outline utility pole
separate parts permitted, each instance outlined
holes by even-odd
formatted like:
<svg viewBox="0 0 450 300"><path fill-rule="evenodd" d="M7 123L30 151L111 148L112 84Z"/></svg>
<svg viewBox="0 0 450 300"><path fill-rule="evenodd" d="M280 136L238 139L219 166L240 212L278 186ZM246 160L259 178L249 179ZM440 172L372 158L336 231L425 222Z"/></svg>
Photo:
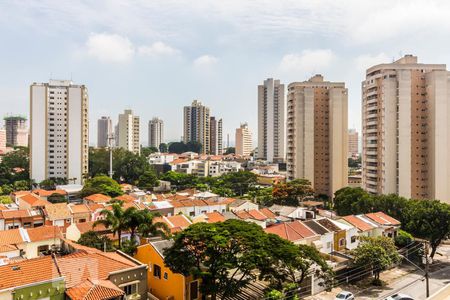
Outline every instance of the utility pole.
<svg viewBox="0 0 450 300"><path fill-rule="evenodd" d="M110 156L109 175L111 179L113 176L113 149L114 135L113 133L109 133L108 137L109 151Z"/></svg>
<svg viewBox="0 0 450 300"><path fill-rule="evenodd" d="M426 288L426 297L428 298L430 294L429 291L429 268L428 251L428 244L425 240L424 242L424 246L425 262L425 270Z"/></svg>

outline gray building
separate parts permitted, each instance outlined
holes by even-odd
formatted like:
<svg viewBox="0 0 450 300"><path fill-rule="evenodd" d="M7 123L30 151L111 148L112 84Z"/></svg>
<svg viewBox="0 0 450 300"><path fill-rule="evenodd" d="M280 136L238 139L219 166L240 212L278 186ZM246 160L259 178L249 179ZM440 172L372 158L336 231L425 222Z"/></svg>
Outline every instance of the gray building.
<svg viewBox="0 0 450 300"><path fill-rule="evenodd" d="M113 131L112 125L112 121L110 117L109 117L104 116L99 119L98 118L97 127L98 127L97 132L97 147L102 148L108 147L109 146L109 142L108 138L112 135Z"/></svg>
<svg viewBox="0 0 450 300"><path fill-rule="evenodd" d="M153 119L149 121L148 128L148 143L149 147L155 147L159 149L160 144L165 142L164 141L164 124L163 120L156 117L153 118Z"/></svg>

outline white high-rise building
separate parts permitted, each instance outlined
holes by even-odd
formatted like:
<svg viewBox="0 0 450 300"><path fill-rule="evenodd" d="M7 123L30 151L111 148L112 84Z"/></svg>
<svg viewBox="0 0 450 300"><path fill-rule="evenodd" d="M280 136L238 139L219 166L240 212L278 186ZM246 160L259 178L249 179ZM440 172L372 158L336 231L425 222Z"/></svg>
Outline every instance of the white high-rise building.
<svg viewBox="0 0 450 300"><path fill-rule="evenodd" d="M242 123L240 127L236 129L235 140L235 152L237 155L248 156L251 154L252 150L252 136L247 123Z"/></svg>
<svg viewBox="0 0 450 300"><path fill-rule="evenodd" d="M148 128L148 143L149 147L154 147L159 149L160 144L164 142L164 124L163 120L156 117L149 121Z"/></svg>
<svg viewBox="0 0 450 300"><path fill-rule="evenodd" d="M258 158L266 160L270 162L283 162L285 158L285 116L286 104L284 86L280 81L269 78L263 84L258 86Z"/></svg>
<svg viewBox="0 0 450 300"><path fill-rule="evenodd" d="M112 122L111 118L109 117L104 116L99 119L98 118L97 127L97 147L102 148L109 147L109 139L113 133Z"/></svg>
<svg viewBox="0 0 450 300"><path fill-rule="evenodd" d="M139 117L134 115L132 110L126 109L123 114L119 114L119 119L117 129L118 127L118 147L122 148L140 155L140 121Z"/></svg>
<svg viewBox="0 0 450 300"><path fill-rule="evenodd" d="M222 128L223 126L222 119L217 119L213 116L211 117L210 118L210 147L209 154L216 155L222 155L223 153L223 143Z"/></svg>
<svg viewBox="0 0 450 300"><path fill-rule="evenodd" d="M49 178L66 178L71 183L82 184L84 175L88 173L88 137L89 133L88 114L88 91L84 85L74 85L70 80L50 80L49 83L33 83L30 88L30 178L37 182Z"/></svg>
<svg viewBox="0 0 450 300"><path fill-rule="evenodd" d="M394 62L372 66L366 72L366 78L362 84L362 187L373 194L387 194L394 193L407 198L422 199L436 199L446 202L450 202L450 74L446 69L446 64L428 64L418 63L417 56L407 55Z"/></svg>
<svg viewBox="0 0 450 300"><path fill-rule="evenodd" d="M194 100L190 106L184 106L184 130L183 139L184 143L187 143L193 141L199 142L202 146L202 153L205 154L209 153L210 149L210 112L209 108L205 106L198 100Z"/></svg>

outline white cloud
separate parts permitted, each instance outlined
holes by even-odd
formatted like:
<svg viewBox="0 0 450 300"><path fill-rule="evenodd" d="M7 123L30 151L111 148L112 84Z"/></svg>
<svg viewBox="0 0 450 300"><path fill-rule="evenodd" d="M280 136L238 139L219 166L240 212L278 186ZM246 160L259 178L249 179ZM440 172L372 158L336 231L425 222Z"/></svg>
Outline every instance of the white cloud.
<svg viewBox="0 0 450 300"><path fill-rule="evenodd" d="M203 55L194 60L193 64L194 64L195 67L209 67L216 64L218 62L218 58L214 57L216 56L208 55Z"/></svg>
<svg viewBox="0 0 450 300"><path fill-rule="evenodd" d="M138 49L138 53L142 55L154 57L159 56L171 56L179 54L180 51L160 41L154 43L149 46L140 46Z"/></svg>
<svg viewBox="0 0 450 300"><path fill-rule="evenodd" d="M109 62L118 63L130 61L134 55L135 50L133 45L128 38L116 34L98 33L92 33L89 37L86 43L87 53L89 56L97 59L102 62L108 63Z"/></svg>
<svg viewBox="0 0 450 300"><path fill-rule="evenodd" d="M320 72L325 68L327 68L335 57L334 53L328 49L320 49L312 50L308 49L303 51L300 53L293 53L285 55L282 59L279 68L281 71L286 72L293 71L305 73Z"/></svg>
<svg viewBox="0 0 450 300"><path fill-rule="evenodd" d="M375 65L382 63L389 63L390 61L389 57L384 53L380 53L376 55L365 54L357 57L356 56L355 62L356 66L359 71L364 71L369 68Z"/></svg>

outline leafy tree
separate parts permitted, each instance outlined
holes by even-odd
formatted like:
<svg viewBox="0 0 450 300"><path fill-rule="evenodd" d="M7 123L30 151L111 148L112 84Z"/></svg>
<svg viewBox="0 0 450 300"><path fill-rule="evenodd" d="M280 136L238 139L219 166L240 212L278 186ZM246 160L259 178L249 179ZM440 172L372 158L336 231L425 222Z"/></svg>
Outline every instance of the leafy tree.
<svg viewBox="0 0 450 300"><path fill-rule="evenodd" d="M404 247L410 244L413 240L414 239L412 235L409 233L403 230L399 230L396 237L394 239L395 245L400 248Z"/></svg>
<svg viewBox="0 0 450 300"><path fill-rule="evenodd" d="M373 197L361 188L357 188L345 187L335 192L334 204L334 208L338 215L346 215L363 213L372 212L374 205L373 201Z"/></svg>
<svg viewBox="0 0 450 300"><path fill-rule="evenodd" d="M196 153L201 153L203 148L201 143L196 141L189 141L186 145L187 151L195 152Z"/></svg>
<svg viewBox="0 0 450 300"><path fill-rule="evenodd" d="M351 168L360 168L361 164L361 158L357 159L356 160L352 158L348 158L348 167Z"/></svg>
<svg viewBox="0 0 450 300"><path fill-rule="evenodd" d="M136 240L134 239L129 239L131 240L126 240L122 243L121 247L121 251L133 257L136 252L138 244Z"/></svg>
<svg viewBox="0 0 450 300"><path fill-rule="evenodd" d="M31 184L29 180L18 180L13 183L13 187L15 191L26 190L30 190L31 188Z"/></svg>
<svg viewBox="0 0 450 300"><path fill-rule="evenodd" d="M154 222L154 218L160 216L160 214L158 213L153 213L148 210L144 210L140 212L142 215L143 219L141 223L139 224L138 231L141 235L143 237L150 237L155 236L168 237L170 234L170 230L166 223L160 222Z"/></svg>
<svg viewBox="0 0 450 300"><path fill-rule="evenodd" d="M260 188L256 187L249 190L248 193L242 198L251 200L256 203L262 206L271 206L273 203L273 187L266 187Z"/></svg>
<svg viewBox="0 0 450 300"><path fill-rule="evenodd" d="M77 242L78 244L89 247L98 249L104 251L104 250L108 251L112 251L113 250L112 241L106 236L100 235L96 232L91 230L85 233L81 234L80 238Z"/></svg>
<svg viewBox="0 0 450 300"><path fill-rule="evenodd" d="M63 203L67 202L68 199L67 198L65 195L63 195L56 193L54 193L47 197L47 200L52 203Z"/></svg>
<svg viewBox="0 0 450 300"><path fill-rule="evenodd" d="M1 196L0 197L0 204L11 204L12 202L11 197L7 195L3 195Z"/></svg>
<svg viewBox="0 0 450 300"><path fill-rule="evenodd" d="M168 145L165 143L161 143L159 146L159 151L162 153L167 153L168 151Z"/></svg>
<svg viewBox="0 0 450 300"><path fill-rule="evenodd" d="M143 156L147 158L150 154L154 153L159 151L159 149L155 147L141 147L141 156Z"/></svg>
<svg viewBox="0 0 450 300"><path fill-rule="evenodd" d="M234 154L236 151L235 152L235 147L230 147L226 148L226 149L224 153L226 155L230 154Z"/></svg>
<svg viewBox="0 0 450 300"><path fill-rule="evenodd" d="M158 186L159 183L158 178L155 171L152 169L147 171L139 177L138 184L139 187L145 190L151 190L154 188L152 187Z"/></svg>
<svg viewBox="0 0 450 300"><path fill-rule="evenodd" d="M237 172L227 173L220 176L215 184L215 187L219 187L231 189L235 195L239 195L241 196L247 193L252 188L256 185L257 181L257 177L254 173L247 171L239 171Z"/></svg>
<svg viewBox="0 0 450 300"><path fill-rule="evenodd" d="M133 212L129 211L136 208L132 207L125 210L122 207L120 203L114 203L111 210L103 209L100 213L104 218L94 222L94 227L100 224L104 225L105 227L110 229L115 234L117 234L119 242L119 248L121 248L121 240L122 232L129 229L130 221L129 217Z"/></svg>
<svg viewBox="0 0 450 300"><path fill-rule="evenodd" d="M7 195L11 194L14 190L12 186L12 185L9 184L5 184L1 186L2 193L5 195Z"/></svg>
<svg viewBox="0 0 450 300"><path fill-rule="evenodd" d="M174 143L170 143L168 147L168 151L171 153L175 153L180 154L188 151L186 144L185 144L182 142L172 142Z"/></svg>
<svg viewBox="0 0 450 300"><path fill-rule="evenodd" d="M395 246L393 239L381 236L379 237L360 237L360 243L358 247L352 251L354 258L354 264L357 266L368 266L372 269L374 278L373 283L378 285L380 272L387 269L390 266L401 261L401 259Z"/></svg>
<svg viewBox="0 0 450 300"><path fill-rule="evenodd" d="M2 158L0 165L0 176L2 184L12 184L17 181L29 180L29 151L27 147L18 147L17 149L6 154Z"/></svg>
<svg viewBox="0 0 450 300"><path fill-rule="evenodd" d="M273 201L275 204L291 206L298 206L300 201L309 196L313 196L314 192L312 188L309 180L305 179L296 179L286 183L281 183L274 185L272 194L273 198Z"/></svg>
<svg viewBox="0 0 450 300"><path fill-rule="evenodd" d="M47 190L55 190L56 188L55 182L51 179L45 179L39 183L39 187L42 189Z"/></svg>
<svg viewBox="0 0 450 300"><path fill-rule="evenodd" d="M197 184L199 179L194 175L190 174L180 173L172 171L169 171L162 175L160 179L163 180L168 181L170 182L172 186L176 187L178 189L192 188L193 187Z"/></svg>
<svg viewBox="0 0 450 300"><path fill-rule="evenodd" d="M123 194L120 185L113 179L105 175L100 175L90 179L86 180L85 184L79 195L82 198L97 193L101 193L107 195L111 197L116 197Z"/></svg>
<svg viewBox="0 0 450 300"><path fill-rule="evenodd" d="M212 193L214 193L222 197L232 197L236 196L236 195L232 189L227 187L223 187L217 186L219 187L212 187L211 189Z"/></svg>
<svg viewBox="0 0 450 300"><path fill-rule="evenodd" d="M411 233L416 237L428 240L431 248L430 258L433 258L436 252L437 248L443 240L450 238L450 205L434 200L410 200L404 211L403 209L404 218L402 226L405 230Z"/></svg>

